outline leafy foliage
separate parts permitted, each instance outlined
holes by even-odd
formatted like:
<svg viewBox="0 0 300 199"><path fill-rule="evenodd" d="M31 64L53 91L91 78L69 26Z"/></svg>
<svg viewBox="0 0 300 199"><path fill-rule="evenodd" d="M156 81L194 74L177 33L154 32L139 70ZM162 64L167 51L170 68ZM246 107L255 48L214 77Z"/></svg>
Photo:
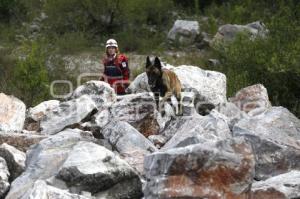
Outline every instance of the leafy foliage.
<svg viewBox="0 0 300 199"><path fill-rule="evenodd" d="M26 105L31 106L35 105L44 100L49 98L49 82L48 73L45 64L45 55L40 46L36 43L26 43L22 45L22 50L26 56L18 60L17 61L12 73L11 82L13 86L13 90L15 95L26 103Z"/></svg>
<svg viewBox="0 0 300 199"><path fill-rule="evenodd" d="M222 70L227 75L229 92L229 95L233 95L238 89L252 84L261 83L267 87L273 105L281 105L287 107L298 116L300 116L300 36L300 23L298 11L299 9L299 3L291 1L284 2L279 0L275 4L269 7L269 9L259 7L255 11L252 9L254 13L248 13L251 9L250 5L253 6L249 0L235 6L231 5L233 12L221 18L234 21L239 20L245 23L246 18L235 19L239 17L233 18L233 15L238 16L247 16L251 17L264 18L268 15L273 17L265 21L269 31L267 38L258 38L253 41L246 36L242 34L237 37L234 42L221 45L216 49L216 53L222 64ZM267 3L267 0L260 3L263 4ZM262 14L260 9L266 11ZM220 13L225 10L220 9Z"/></svg>

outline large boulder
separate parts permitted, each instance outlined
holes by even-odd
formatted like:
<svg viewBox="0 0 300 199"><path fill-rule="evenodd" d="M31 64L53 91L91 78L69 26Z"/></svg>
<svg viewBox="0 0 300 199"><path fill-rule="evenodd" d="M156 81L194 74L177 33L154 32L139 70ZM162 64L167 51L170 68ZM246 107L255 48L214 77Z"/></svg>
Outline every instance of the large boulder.
<svg viewBox="0 0 300 199"><path fill-rule="evenodd" d="M154 145L132 126L126 122L122 121L113 121L106 125L102 132L103 135L112 145L125 159L129 164L135 168L141 173L143 173L143 169L144 157L149 154L157 150L157 149Z"/></svg>
<svg viewBox="0 0 300 199"><path fill-rule="evenodd" d="M179 43L187 45L194 44L197 36L199 35L200 31L200 29L198 21L177 20L176 20L172 28L169 32L167 38L172 42L179 42Z"/></svg>
<svg viewBox="0 0 300 199"><path fill-rule="evenodd" d="M0 158L0 198L4 198L9 189L10 185L9 182L9 178L10 174L6 163L5 158L4 160L1 156Z"/></svg>
<svg viewBox="0 0 300 199"><path fill-rule="evenodd" d="M256 160L256 168L255 177L260 180L268 178L288 171L294 169L300 169L300 120L286 109L282 107L273 107L261 114L256 116L242 119L233 127L233 136L242 136L252 145Z"/></svg>
<svg viewBox="0 0 300 199"><path fill-rule="evenodd" d="M38 131L39 129L39 122L51 111L57 107L58 107L60 102L57 100L48 100L50 101L45 101L41 103L34 107L30 108L27 110L25 122L24 129L31 131Z"/></svg>
<svg viewBox="0 0 300 199"><path fill-rule="evenodd" d="M221 114L213 110L209 115L205 116L183 117L178 118L170 122L170 123L162 133L166 138L170 139L164 146L162 149L168 149L178 147L182 147L194 144L207 142L208 141L218 141L231 138L232 136L225 117Z"/></svg>
<svg viewBox="0 0 300 199"><path fill-rule="evenodd" d="M95 122L98 126L102 127L110 121L114 119L127 122L134 127L146 137L150 135L157 134L160 127L157 118L156 103L155 105L154 97L149 94L151 93L139 93L137 94L133 94L127 95L120 97L118 102L114 103L109 109L103 109L97 113L94 117Z"/></svg>
<svg viewBox="0 0 300 199"><path fill-rule="evenodd" d="M44 134L49 135L57 133L67 127L78 123L82 121L88 117L95 111L96 111L96 106L94 101L87 95L83 95L78 98L69 101L63 102L60 103L59 106L49 112L40 122L41 133Z"/></svg>
<svg viewBox="0 0 300 199"><path fill-rule="evenodd" d="M138 93L147 92L151 92L150 86L149 86L148 82L148 78L145 72L144 72L140 74L130 83L130 84L126 90L127 93Z"/></svg>
<svg viewBox="0 0 300 199"><path fill-rule="evenodd" d="M10 181L12 181L22 174L21 173L25 170L25 165L26 155L24 152L20 151L14 147L5 143L0 146L0 156L4 158L5 159L9 169L10 173Z"/></svg>
<svg viewBox="0 0 300 199"><path fill-rule="evenodd" d="M214 42L223 41L230 41L234 40L237 34L240 33L248 33L251 39L252 38L260 37L264 37L267 35L268 31L263 23L259 21L257 21L245 25L227 24L223 25L218 28L218 32L216 34L213 39L213 44Z"/></svg>
<svg viewBox="0 0 300 199"><path fill-rule="evenodd" d="M45 135L28 134L11 132L1 132L0 130L0 144L6 143L9 145L13 146L19 150L25 152L30 148L30 146L40 142L43 138L44 139L48 137Z"/></svg>
<svg viewBox="0 0 300 199"><path fill-rule="evenodd" d="M235 103L227 102L222 104L218 105L215 110L224 115L225 117L226 115L226 120L228 124L230 129L232 129L235 124L239 121L244 118L251 117L248 115L234 104Z"/></svg>
<svg viewBox="0 0 300 199"><path fill-rule="evenodd" d="M82 131L77 129L66 129L66 130L52 136L41 141L33 147L27 152L26 163L26 170L17 178L12 182L11 187L6 199L16 199L20 198L29 190L33 187L34 183L38 180L45 180L54 176L55 176L67 158L70 151L72 151L74 145L75 145L80 141L92 141L94 140L91 133Z"/></svg>
<svg viewBox="0 0 300 199"><path fill-rule="evenodd" d="M45 101L41 103L34 107L29 108L27 112L26 117L31 119L35 121L39 121L40 120L50 111L59 106L60 101L56 100L48 100L50 101Z"/></svg>
<svg viewBox="0 0 300 199"><path fill-rule="evenodd" d="M0 93L0 131L21 131L23 128L25 117L26 105L21 101L13 96L8 96L3 93Z"/></svg>
<svg viewBox="0 0 300 199"><path fill-rule="evenodd" d="M182 85L184 90L192 92L196 92L195 103L197 103L196 106L200 106L205 103L210 103L214 105L218 105L221 103L227 102L226 95L226 76L219 72L214 71L204 70L198 67L192 66L183 65L181 66L172 68L177 75Z"/></svg>
<svg viewBox="0 0 300 199"><path fill-rule="evenodd" d="M154 153L145 157L145 169L147 180L144 190L145 199L168 198L242 198L246 198L249 194L253 176L254 176L254 157L250 146L242 139L226 139L228 140L217 142L209 142L192 145L185 147L171 149Z"/></svg>
<svg viewBox="0 0 300 199"><path fill-rule="evenodd" d="M295 170L290 172L275 176L264 181L259 181L252 184L252 188L251 199L283 199L300 198L300 171Z"/></svg>
<svg viewBox="0 0 300 199"><path fill-rule="evenodd" d="M249 86L238 91L235 96L229 99L229 101L233 103L241 110L247 113L252 116L260 113L271 107L271 103L270 103L268 95L267 90L262 84L257 84L255 85Z"/></svg>
<svg viewBox="0 0 300 199"><path fill-rule="evenodd" d="M129 165L129 164L110 151L103 147L92 143L83 141L75 145L63 165L59 170L57 177L65 181L69 187L75 187L77 192L87 191L94 194L112 189L120 184L126 188L115 194L119 196L115 198L135 198L139 199L141 197L142 191L141 183L138 176Z"/></svg>
<svg viewBox="0 0 300 199"><path fill-rule="evenodd" d="M103 106L108 106L115 102L116 100L116 95L114 90L108 83L101 81L89 81L76 88L71 97L72 99L76 99L79 98L84 95L88 95L95 103L98 108L102 107Z"/></svg>
<svg viewBox="0 0 300 199"><path fill-rule="evenodd" d="M204 70L198 67L194 66L190 66L184 65L176 67L170 65L166 65L163 67L175 72L179 79L185 92L191 92L195 94L194 102L196 107L201 108L202 105L211 104L215 106L219 105L219 104L227 102L226 93L226 76L219 72ZM148 92L148 79L146 73L142 73L130 84L129 88L130 92L136 93L139 92Z"/></svg>
<svg viewBox="0 0 300 199"><path fill-rule="evenodd" d="M27 191L20 199L90 199L90 197L87 197L76 194L69 193L68 191L64 190L48 185L47 184L45 181L41 180L37 180L34 184L32 188Z"/></svg>

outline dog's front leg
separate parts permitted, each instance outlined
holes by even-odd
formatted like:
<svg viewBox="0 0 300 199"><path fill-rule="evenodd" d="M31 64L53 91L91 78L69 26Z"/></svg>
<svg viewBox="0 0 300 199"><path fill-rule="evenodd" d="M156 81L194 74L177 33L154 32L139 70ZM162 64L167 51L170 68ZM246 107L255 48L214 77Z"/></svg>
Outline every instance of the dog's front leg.
<svg viewBox="0 0 300 199"><path fill-rule="evenodd" d="M172 95L172 92L166 92L165 96L162 98L162 103L167 102L165 101L169 101L167 100L170 99Z"/></svg>
<svg viewBox="0 0 300 199"><path fill-rule="evenodd" d="M165 109L165 105L164 107L165 102L169 101L170 99L171 101L172 92L166 92L164 97L162 99L160 103L161 113L162 116L164 116L166 112Z"/></svg>
<svg viewBox="0 0 300 199"><path fill-rule="evenodd" d="M160 107L159 106L159 99L160 93L158 92L154 92L154 97L156 104L156 106L158 111Z"/></svg>

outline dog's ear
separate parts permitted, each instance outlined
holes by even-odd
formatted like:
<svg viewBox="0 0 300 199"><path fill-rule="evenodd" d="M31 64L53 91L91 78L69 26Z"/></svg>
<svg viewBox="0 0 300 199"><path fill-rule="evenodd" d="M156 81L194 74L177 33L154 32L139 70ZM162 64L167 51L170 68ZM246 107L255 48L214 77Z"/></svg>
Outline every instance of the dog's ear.
<svg viewBox="0 0 300 199"><path fill-rule="evenodd" d="M151 67L151 62L149 56L147 56L146 61L146 67L147 69L150 65Z"/></svg>
<svg viewBox="0 0 300 199"><path fill-rule="evenodd" d="M160 71L162 67L161 64L161 63L158 57L155 57L154 66L158 68Z"/></svg>

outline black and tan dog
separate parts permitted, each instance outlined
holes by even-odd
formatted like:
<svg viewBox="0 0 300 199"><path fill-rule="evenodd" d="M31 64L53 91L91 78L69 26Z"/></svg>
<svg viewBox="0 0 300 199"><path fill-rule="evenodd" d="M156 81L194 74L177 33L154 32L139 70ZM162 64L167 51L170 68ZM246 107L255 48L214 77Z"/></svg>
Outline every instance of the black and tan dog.
<svg viewBox="0 0 300 199"><path fill-rule="evenodd" d="M149 57L148 55L146 62L146 72L148 79L148 83L152 92L154 93L156 104L158 108L162 108L161 112L163 116L165 113L164 108L163 106L166 101L170 102L172 97L170 96L175 95L176 98L178 103L177 115L182 115L181 94L181 85L180 81L177 76L174 72L166 69L162 69L161 63L158 57L155 57L154 62L154 63L151 62ZM160 95L162 97L162 101L160 103L159 100Z"/></svg>

